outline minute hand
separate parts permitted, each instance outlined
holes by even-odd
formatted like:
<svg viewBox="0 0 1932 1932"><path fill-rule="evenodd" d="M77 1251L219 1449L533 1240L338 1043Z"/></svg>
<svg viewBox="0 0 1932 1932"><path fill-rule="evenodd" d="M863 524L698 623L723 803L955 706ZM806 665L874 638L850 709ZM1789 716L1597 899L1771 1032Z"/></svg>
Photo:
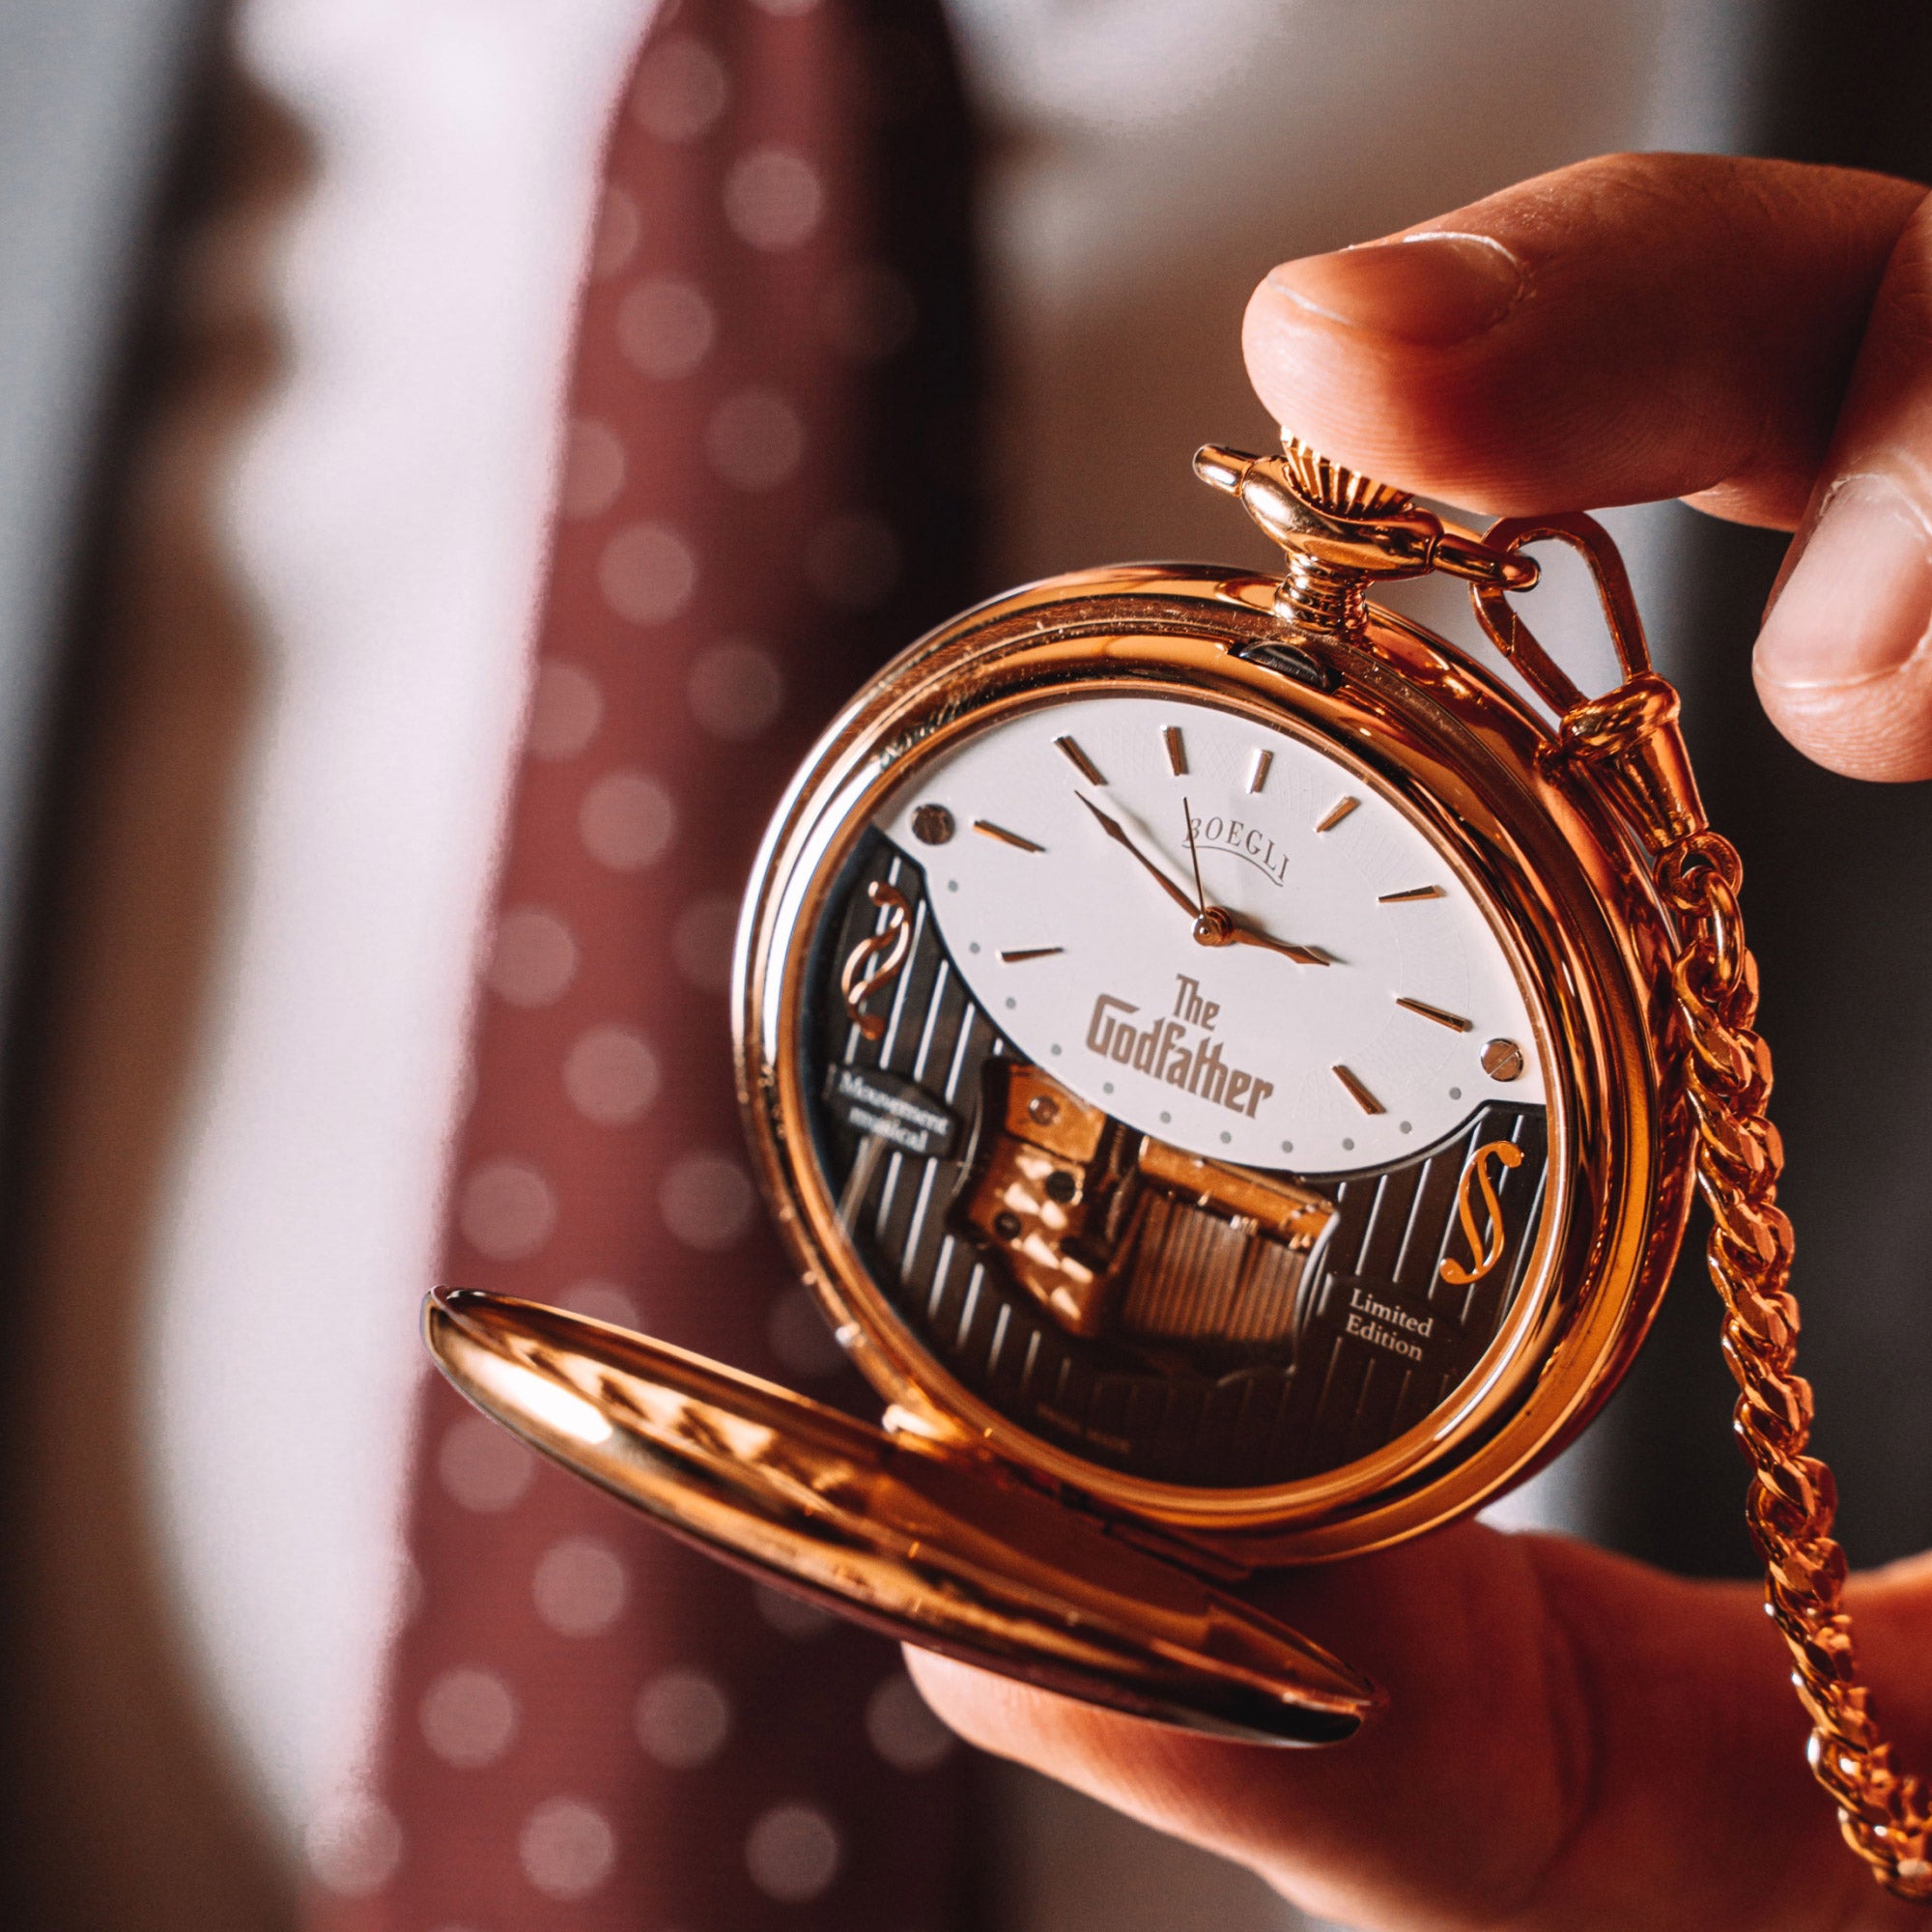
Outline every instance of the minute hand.
<svg viewBox="0 0 1932 1932"><path fill-rule="evenodd" d="M1121 845L1146 869L1192 922L1197 916L1197 907L1183 889L1168 878L1164 871L1142 852L1117 821L1092 803L1085 795L1076 791L1076 795L1099 823L1109 838Z"/></svg>

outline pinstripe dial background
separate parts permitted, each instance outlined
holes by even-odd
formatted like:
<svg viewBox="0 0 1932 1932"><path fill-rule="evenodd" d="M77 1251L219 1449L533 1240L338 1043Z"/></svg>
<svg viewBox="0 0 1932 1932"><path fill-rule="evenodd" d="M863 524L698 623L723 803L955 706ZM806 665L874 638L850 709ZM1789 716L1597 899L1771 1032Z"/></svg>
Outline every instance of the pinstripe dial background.
<svg viewBox="0 0 1932 1932"><path fill-rule="evenodd" d="M1147 1347L1117 1334L1074 1336L1017 1284L1001 1253L963 1221L961 1206L994 1125L981 1102L988 1063L1020 1059L942 941L920 862L875 831L862 839L831 897L809 973L806 1090L819 1095L838 1067L884 1075L958 1123L944 1152L924 1155L857 1126L822 1100L813 1118L814 1147L856 1249L901 1321L954 1379L1030 1433L1110 1469L1195 1488L1247 1488L1315 1475L1369 1454L1422 1420L1455 1389L1493 1337L1519 1291L1543 1204L1547 1162L1546 1110L1539 1104L1483 1099L1448 1134L1405 1160L1348 1175L1292 1178L1335 1203L1336 1218L1299 1293L1292 1333L1271 1346L1242 1348L1210 1341ZM1501 1139L1521 1150L1520 1165L1494 1171L1504 1235L1502 1264L1466 1289L1441 1278L1444 1258L1469 1259L1456 1217L1457 1185L1474 1149ZM901 972L875 1003L885 1032L872 1041L849 1019L838 978L854 948L888 923L866 890L878 880L908 904L913 938Z"/></svg>

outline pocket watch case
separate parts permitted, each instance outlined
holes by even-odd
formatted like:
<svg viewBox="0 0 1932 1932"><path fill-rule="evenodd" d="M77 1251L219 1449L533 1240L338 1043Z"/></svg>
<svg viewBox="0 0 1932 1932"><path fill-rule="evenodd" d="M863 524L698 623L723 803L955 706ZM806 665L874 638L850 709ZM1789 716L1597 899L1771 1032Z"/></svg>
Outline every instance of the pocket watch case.
<svg viewBox="0 0 1932 1932"><path fill-rule="evenodd" d="M548 1454L728 1560L906 1639L1162 1720L1272 1742L1337 1742L1377 1708L1377 1687L1237 1594L1253 1571L1364 1553L1468 1514L1530 1475L1580 1431L1634 1358L1682 1241L1693 1158L1684 1040L1654 855L1698 817L1669 689L1652 672L1615 552L1587 518L1508 524L1480 539L1292 443L1276 458L1207 448L1195 465L1284 547L1284 574L1149 563L1073 572L991 600L917 641L848 703L796 776L771 825L744 904L733 1000L741 1100L756 1177L798 1266L886 1408L878 1428L661 1344L534 1304L440 1290L425 1311L430 1348L464 1393ZM1506 603L1536 581L1521 545L1550 537L1582 549L1599 578L1626 678L1605 699L1583 700ZM1365 594L1377 581L1437 569L1463 577L1529 696Z"/></svg>

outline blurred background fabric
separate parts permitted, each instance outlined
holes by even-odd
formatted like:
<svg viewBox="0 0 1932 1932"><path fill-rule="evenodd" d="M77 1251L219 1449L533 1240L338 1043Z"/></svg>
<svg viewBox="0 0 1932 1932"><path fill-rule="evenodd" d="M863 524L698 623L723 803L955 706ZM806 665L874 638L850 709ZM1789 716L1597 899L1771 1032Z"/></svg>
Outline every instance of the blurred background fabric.
<svg viewBox="0 0 1932 1932"><path fill-rule="evenodd" d="M724 1004L739 894L788 777L849 691L969 599L978 579L978 495L970 431L979 376L968 120L938 0L827 0L807 9L686 0L634 53L600 158L598 214L570 353L567 438L526 718L492 895L494 932L469 1027L470 1087L450 1167L440 1278L571 1307L765 1376L825 1383L840 1353L764 1216L745 1166ZM963 1751L919 1698L896 1646L729 1571L536 1457L434 1376L421 1383L405 1529L412 1599L377 1692L382 1717L366 1787L318 1831L317 1932L385 1932L499 1922L597 1932L658 1924L783 1932L979 1932L973 1793ZM849 1369L822 1393L875 1416L879 1402Z"/></svg>
<svg viewBox="0 0 1932 1932"><path fill-rule="evenodd" d="M430 1277L508 782L526 713L532 626L566 443L563 389L578 282L593 238L597 153L650 0L0 0L0 961L9 1021L3 1177L10 1209L0 1771L18 1826L0 1852L0 1909L45 1928L287 1926L304 1882L370 1883L342 1832L361 1804L384 1651L412 1599L399 1536L420 1291ZM1619 146L1737 150L1932 175L1932 24L1906 0L1816 10L1790 0L1388 1L958 0L949 9L984 145L980 215L993 384L983 445L994 520L986 585L1116 556L1254 554L1186 464L1198 440L1266 441L1236 341L1247 290L1275 260L1381 234L1537 171ZM1932 1050L1918 967L1932 921L1926 790L1863 788L1808 767L1769 731L1748 690L1748 646L1783 541L1662 506L1616 514L1662 660L1680 680L1712 814L1743 845L1800 1240L1806 1350L1854 1560L1876 1561L1932 1542L1927 1146ZM1596 1432L1501 1516L1559 1522L1695 1574L1748 1570L1714 1312L1691 1257L1639 1368ZM985 1767L988 1932L1259 1932L1298 1922L1255 1881L1020 1774ZM1413 609L1466 638L1462 609L1427 586Z"/></svg>

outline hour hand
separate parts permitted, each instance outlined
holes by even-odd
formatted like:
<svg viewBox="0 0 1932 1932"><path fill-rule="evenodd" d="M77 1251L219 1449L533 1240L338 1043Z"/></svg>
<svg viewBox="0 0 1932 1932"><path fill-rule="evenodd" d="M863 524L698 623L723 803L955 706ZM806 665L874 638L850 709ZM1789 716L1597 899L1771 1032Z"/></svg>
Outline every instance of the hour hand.
<svg viewBox="0 0 1932 1932"><path fill-rule="evenodd" d="M1123 847L1154 879L1162 889L1192 921L1197 915L1196 905L1183 889L1171 880L1162 869L1144 854L1116 820L1076 790L1075 795L1096 819L1109 838Z"/></svg>
<svg viewBox="0 0 1932 1932"><path fill-rule="evenodd" d="M1284 941L1237 923L1232 926L1232 942L1262 947L1278 952L1302 964L1325 966L1335 963L1333 957L1321 949Z"/></svg>

